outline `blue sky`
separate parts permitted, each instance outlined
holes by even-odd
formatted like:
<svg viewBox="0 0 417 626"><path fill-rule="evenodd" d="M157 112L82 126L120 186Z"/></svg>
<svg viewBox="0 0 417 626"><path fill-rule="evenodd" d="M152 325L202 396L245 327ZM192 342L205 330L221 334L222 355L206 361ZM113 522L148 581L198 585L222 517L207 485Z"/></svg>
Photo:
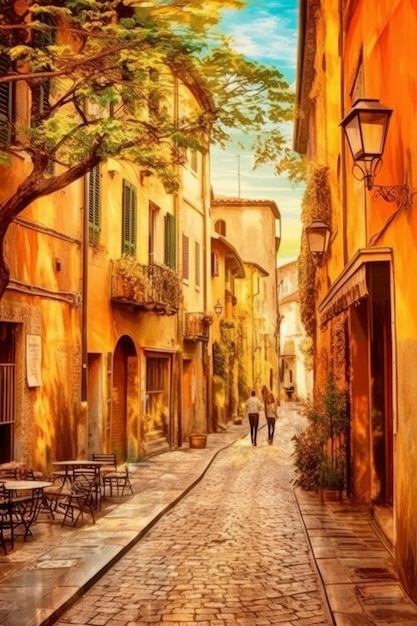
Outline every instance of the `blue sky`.
<svg viewBox="0 0 417 626"><path fill-rule="evenodd" d="M284 76L288 83L295 86L297 43L298 0L249 0L244 10L236 11L225 11L221 28L233 38L233 47L246 56L256 61L275 66ZM251 154L234 147L227 152L212 149L212 184L215 195L239 196L245 198L270 199L277 203L282 217L282 241L279 256L279 265L294 259L298 254L301 230L300 219L300 207L303 191L300 187L295 189L285 178L278 177L274 174L272 165L253 170L253 159ZM292 128L288 128L288 134L292 138Z"/></svg>

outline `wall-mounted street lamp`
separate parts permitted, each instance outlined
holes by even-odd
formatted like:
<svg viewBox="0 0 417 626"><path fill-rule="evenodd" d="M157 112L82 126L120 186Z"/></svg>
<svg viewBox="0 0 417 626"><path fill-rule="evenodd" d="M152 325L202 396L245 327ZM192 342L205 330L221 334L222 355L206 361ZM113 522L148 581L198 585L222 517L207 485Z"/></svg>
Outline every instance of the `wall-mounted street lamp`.
<svg viewBox="0 0 417 626"><path fill-rule="evenodd" d="M220 316L223 310L223 306L219 299L218 299L215 305L214 304L214 309L215 313L217 316L218 317Z"/></svg>
<svg viewBox="0 0 417 626"><path fill-rule="evenodd" d="M329 248L330 238L331 232L329 226L324 222L320 220L313 220L305 229L309 250L315 265L322 265Z"/></svg>
<svg viewBox="0 0 417 626"><path fill-rule="evenodd" d="M374 199L380 198L389 202L396 202L398 208L406 208L414 202L414 192L410 193L408 184L387 186L374 185L374 180L380 169L390 120L393 110L380 103L378 99L363 98L356 100L351 110L341 122L354 160L353 174L356 179L364 182L368 190L374 189Z"/></svg>

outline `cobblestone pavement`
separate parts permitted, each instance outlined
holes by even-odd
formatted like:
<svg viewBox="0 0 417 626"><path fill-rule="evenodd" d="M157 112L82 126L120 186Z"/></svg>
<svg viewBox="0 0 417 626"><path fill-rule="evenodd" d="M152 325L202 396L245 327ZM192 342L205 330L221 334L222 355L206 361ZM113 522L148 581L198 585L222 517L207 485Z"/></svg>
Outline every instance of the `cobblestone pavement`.
<svg viewBox="0 0 417 626"><path fill-rule="evenodd" d="M272 447L267 445L265 427L259 432L257 447L252 447L247 436L220 453L200 483L166 515L74 605L56 622L60 626L152 626L157 623L178 626L197 624L201 626L331 626L332 621L294 495L292 482L291 437L303 424L296 411L286 411L277 423L276 441Z"/></svg>

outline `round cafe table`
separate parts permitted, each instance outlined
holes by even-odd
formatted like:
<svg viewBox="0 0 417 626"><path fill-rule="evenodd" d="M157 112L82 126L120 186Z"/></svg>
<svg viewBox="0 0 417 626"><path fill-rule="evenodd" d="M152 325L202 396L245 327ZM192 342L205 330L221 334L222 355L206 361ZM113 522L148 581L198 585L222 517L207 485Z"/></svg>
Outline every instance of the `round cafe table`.
<svg viewBox="0 0 417 626"><path fill-rule="evenodd" d="M36 521L43 498L43 489L52 485L50 481L8 479L10 480L1 481L8 495L9 519L11 534L11 547L14 548L14 529L22 525L24 529L23 541L26 541L28 535L31 534L31 528Z"/></svg>

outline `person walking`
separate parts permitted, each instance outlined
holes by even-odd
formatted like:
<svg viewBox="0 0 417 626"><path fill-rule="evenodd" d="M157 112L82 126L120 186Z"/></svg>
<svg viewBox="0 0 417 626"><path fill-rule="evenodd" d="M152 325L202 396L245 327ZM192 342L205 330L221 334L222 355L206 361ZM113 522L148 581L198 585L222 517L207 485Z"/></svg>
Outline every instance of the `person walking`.
<svg viewBox="0 0 417 626"><path fill-rule="evenodd" d="M247 412L249 420L250 426L250 430L252 445L257 446L257 434L259 423L259 415L262 410L262 404L256 396L255 389L251 393L251 394L246 403Z"/></svg>
<svg viewBox="0 0 417 626"><path fill-rule="evenodd" d="M266 400L266 414L268 433L268 442L270 446L273 442L273 440L275 429L275 423L277 415L277 408L275 400L273 394L269 393Z"/></svg>

